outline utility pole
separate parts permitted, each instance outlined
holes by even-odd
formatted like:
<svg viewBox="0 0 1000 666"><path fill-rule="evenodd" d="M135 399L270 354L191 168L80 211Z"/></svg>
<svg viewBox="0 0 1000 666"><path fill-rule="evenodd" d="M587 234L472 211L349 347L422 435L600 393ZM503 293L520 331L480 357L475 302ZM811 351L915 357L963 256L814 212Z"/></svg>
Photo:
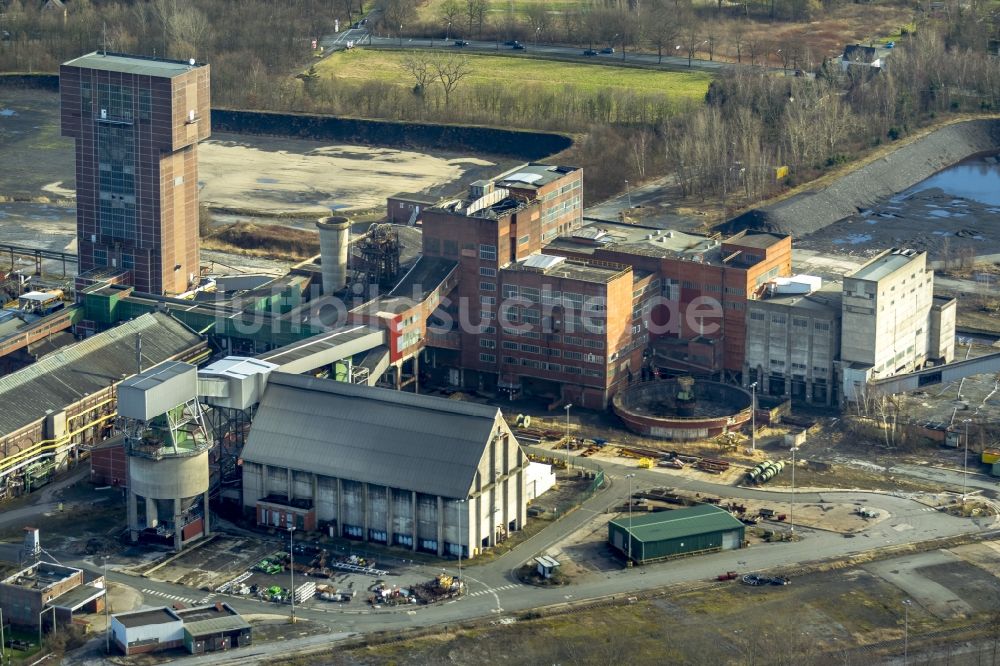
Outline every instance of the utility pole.
<svg viewBox="0 0 1000 666"><path fill-rule="evenodd" d="M755 452L756 444L756 393L757 383L755 380L750 386L752 395L751 414L752 423L751 442L751 450Z"/></svg>
<svg viewBox="0 0 1000 666"><path fill-rule="evenodd" d="M570 403L565 406L566 414L566 425L565 429L566 445L566 449L565 458L567 468L569 465L569 458L568 456L570 444L569 435L569 426L570 410L573 405Z"/></svg>
<svg viewBox="0 0 1000 666"><path fill-rule="evenodd" d="M461 499L456 501L458 508L458 567L459 589L459 596L461 596L464 583L462 579L462 558L463 542L464 540L462 532L462 513L467 499Z"/></svg>
<svg viewBox="0 0 1000 666"><path fill-rule="evenodd" d="M294 624L296 622L295 611L295 598L294 575L294 545L293 538L295 527L293 524L288 527L290 539L290 559L289 563L290 575L290 599L291 605L290 622Z"/></svg>
<svg viewBox="0 0 1000 666"><path fill-rule="evenodd" d="M908 611L912 601L908 599L903 600L904 610L904 660L903 664L906 666L908 662Z"/></svg>
<svg viewBox="0 0 1000 666"><path fill-rule="evenodd" d="M103 563L104 573L105 605L106 635L106 654L110 655L110 630L109 607L109 585L107 575L107 557L105 554Z"/></svg>
<svg viewBox="0 0 1000 666"><path fill-rule="evenodd" d="M969 424L972 419L964 419L965 429L965 437L964 460L963 485L962 502L964 507L967 497L967 483L968 461L969 431Z"/></svg>
<svg viewBox="0 0 1000 666"><path fill-rule="evenodd" d="M794 537L794 514L795 492L795 454L798 450L798 446L794 446L791 448L792 458L792 473L791 477L792 489L789 516L790 532L792 537Z"/></svg>
<svg viewBox="0 0 1000 666"><path fill-rule="evenodd" d="M632 485L632 481L636 475L635 473L631 473L624 476L628 479L629 486L628 497L628 513L629 517L628 544L627 552L628 556L627 566L632 566Z"/></svg>

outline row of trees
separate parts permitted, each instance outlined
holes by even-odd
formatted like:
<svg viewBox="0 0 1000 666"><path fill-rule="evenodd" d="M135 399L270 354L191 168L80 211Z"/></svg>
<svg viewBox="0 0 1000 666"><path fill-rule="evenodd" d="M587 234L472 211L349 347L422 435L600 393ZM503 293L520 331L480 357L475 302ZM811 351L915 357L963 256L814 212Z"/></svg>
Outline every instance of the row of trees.
<svg viewBox="0 0 1000 666"><path fill-rule="evenodd" d="M100 2L77 0L67 4L67 13L42 10L43 3L32 0L0 0L0 71L55 72L60 63L84 53L106 46L108 50L188 59L193 57L212 64L214 82L221 82L224 87L236 86L245 79L248 67L262 69L270 75L287 76L309 56L312 38L333 32L335 19L345 22L361 10L361 0L337 0L332 4L325 0L242 0L238 3L222 0L115 0Z"/></svg>
<svg viewBox="0 0 1000 666"><path fill-rule="evenodd" d="M418 21L419 0L384 0L383 26L392 33L401 26L409 34L443 33L448 30L482 38L490 38L502 33L507 38L528 38L535 37L569 43L607 40L611 35L628 38L650 25L648 21L675 23L679 17L690 15L699 23L708 23L730 17L799 21L814 19L829 13L848 3L844 0L717 0L712 4L696 3L692 0L620 0L593 3L580 6L566 5L551 6L543 2L533 2L519 7L519 15L515 15L512 1L501 10L491 9L489 0L443 0L437 7L435 19Z"/></svg>
<svg viewBox="0 0 1000 666"><path fill-rule="evenodd" d="M710 59L720 56L738 62L758 63L775 62L804 67L823 55L813 51L806 39L798 35L778 40L761 39L753 23L741 14L718 17L685 1L651 0L630 3L624 8L596 4L578 11L553 12L545 3L529 4L520 16L505 12L490 12L486 0L446 0L439 6L436 19L430 22L418 22L414 0L387 0L386 14L377 29L381 34L444 38L464 36L498 41L517 40L530 44L541 42L572 44L590 47L611 46L625 51L638 49L654 51L660 55L681 55L690 58L700 54Z"/></svg>
<svg viewBox="0 0 1000 666"><path fill-rule="evenodd" d="M213 95L217 105L425 121L472 123L577 132L578 142L572 153L559 158L586 167L588 199L593 200L622 189L625 179L633 182L670 172L690 196L720 197L734 206L756 201L773 191L775 166L788 165L801 181L879 142L898 138L937 114L1000 109L1000 67L979 48L985 36L997 34L997 20L988 7L974 2L934 20L900 43L880 73L859 66L844 74L837 67L821 66L817 78L774 76L761 68L743 67L724 72L713 84L704 104L671 99L667 93L644 93L565 86L534 86L500 77L485 84L472 79L472 61L456 55L438 58L416 53L406 60L399 78L413 83L321 79L315 72L292 78L308 56L312 37L333 31L330 4L316 0L245 0L237 7L225 0L141 0L130 2L76 0L65 19L59 12L40 12L39 3L8 0L0 21L0 70L54 72L60 62L107 43L108 49L208 60L213 66ZM597 7L578 13L577 34L599 42L637 43L629 34L644 36L646 47L668 53L716 52L726 42L737 61L760 64L779 49L747 37L738 23L712 22L695 32L683 18L692 15L684 0L633 0L614 8ZM338 0L334 5L342 22L358 15L360 0ZM480 10L457 0L465 13L452 18L478 27ZM791 68L804 51L786 43L779 48ZM387 14L400 7L413 0L385 0ZM544 26L529 10L529 25Z"/></svg>
<svg viewBox="0 0 1000 666"><path fill-rule="evenodd" d="M661 132L666 161L687 193L704 197L717 196L747 204L767 196L774 188L775 167L789 166L795 179L804 180L870 146L899 138L941 113L992 111L1000 109L1000 71L994 59L983 53L949 48L934 30L925 30L896 49L883 70L852 66L845 74L836 67L825 67L816 79L771 76L758 68L738 68L728 71L712 84L704 107L667 121Z"/></svg>

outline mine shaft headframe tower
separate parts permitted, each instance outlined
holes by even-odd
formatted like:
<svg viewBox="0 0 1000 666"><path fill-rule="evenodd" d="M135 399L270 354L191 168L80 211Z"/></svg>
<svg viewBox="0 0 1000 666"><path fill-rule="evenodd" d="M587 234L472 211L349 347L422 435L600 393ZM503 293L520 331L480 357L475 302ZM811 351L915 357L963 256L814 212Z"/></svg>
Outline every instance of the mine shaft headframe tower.
<svg viewBox="0 0 1000 666"><path fill-rule="evenodd" d="M171 542L175 550L181 550L186 543L209 534L209 451L211 447L197 395L197 368L190 364L170 361L145 371L120 384L118 390L118 430L122 433L128 462L128 523L131 541L137 542L142 534L155 534L157 539ZM140 516L139 497L144 498L144 510Z"/></svg>
<svg viewBox="0 0 1000 666"><path fill-rule="evenodd" d="M98 271L128 271L128 283L140 291L157 294L182 294L200 275L197 143L210 135L210 66L191 60L181 61L96 51L69 61L60 66L61 135L75 139L78 262L81 276Z"/></svg>
<svg viewBox="0 0 1000 666"><path fill-rule="evenodd" d="M390 224L373 223L369 228L366 234L357 244L360 255L360 265L355 277L355 284L360 284L364 289L374 284L384 288L392 287L399 275L401 249L398 233Z"/></svg>

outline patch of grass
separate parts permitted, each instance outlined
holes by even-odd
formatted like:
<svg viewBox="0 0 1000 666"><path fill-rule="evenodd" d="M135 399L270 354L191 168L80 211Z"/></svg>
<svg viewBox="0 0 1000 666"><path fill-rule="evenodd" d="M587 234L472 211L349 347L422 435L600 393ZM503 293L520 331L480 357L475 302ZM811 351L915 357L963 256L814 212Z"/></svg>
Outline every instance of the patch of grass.
<svg viewBox="0 0 1000 666"><path fill-rule="evenodd" d="M636 93L659 94L676 99L702 99L712 79L711 75L703 72L685 72L659 71L615 66L611 64L598 65L567 63L521 57L464 54L472 64L473 73L462 82L462 86L481 84L495 85L500 72L504 80L515 81L524 86L556 87L571 86L582 91L591 92L606 90ZM352 80L373 80L396 83L401 86L412 87L414 82L401 63L410 53L403 51L354 49L335 54L317 65L316 70L322 77ZM441 50L443 54L453 55L454 51Z"/></svg>
<svg viewBox="0 0 1000 666"><path fill-rule="evenodd" d="M319 239L317 233L278 225L259 225L243 222L238 222L224 227L208 238L203 240L203 247L228 251L235 250L246 253L292 260L306 259L319 253Z"/></svg>

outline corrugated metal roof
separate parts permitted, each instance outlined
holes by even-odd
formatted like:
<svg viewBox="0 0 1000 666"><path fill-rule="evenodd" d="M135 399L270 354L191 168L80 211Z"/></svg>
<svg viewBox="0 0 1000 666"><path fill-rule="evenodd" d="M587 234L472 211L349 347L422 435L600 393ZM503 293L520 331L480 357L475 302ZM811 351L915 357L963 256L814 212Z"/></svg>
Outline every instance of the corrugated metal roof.
<svg viewBox="0 0 1000 666"><path fill-rule="evenodd" d="M272 373L242 455L246 461L313 472L318 474L454 498L467 497L500 410L496 407L276 372Z"/></svg>
<svg viewBox="0 0 1000 666"><path fill-rule="evenodd" d="M239 615L225 615L225 616L184 623L184 631L195 637L221 633L225 632L249 629L251 625Z"/></svg>
<svg viewBox="0 0 1000 666"><path fill-rule="evenodd" d="M146 369L141 373L122 381L119 389L126 387L133 388L142 392L153 390L174 378L194 371L193 366L182 362L173 361L163 363L156 367Z"/></svg>
<svg viewBox="0 0 1000 666"><path fill-rule="evenodd" d="M44 418L47 410L57 411L136 373L135 340L141 333L143 366L148 368L182 354L199 344L201 337L180 322L164 313L149 313L39 359L36 363L0 379L0 404L5 406L0 412L0 437Z"/></svg>
<svg viewBox="0 0 1000 666"><path fill-rule="evenodd" d="M307 372L323 366L378 346L385 343L385 332L379 329L363 325L350 324L334 329L259 355L254 358L280 366L283 371L292 373Z"/></svg>
<svg viewBox="0 0 1000 666"><path fill-rule="evenodd" d="M48 605L54 607L72 610L76 610L85 604L105 594L105 589L85 584L76 587L49 601Z"/></svg>
<svg viewBox="0 0 1000 666"><path fill-rule="evenodd" d="M141 56L135 56L108 52L104 53L95 51L66 62L64 66L120 72L131 74L157 77L170 78L183 74L193 69L205 66L202 62L193 65L188 61L173 60Z"/></svg>
<svg viewBox="0 0 1000 666"><path fill-rule="evenodd" d="M631 531L636 541L647 543L688 537L701 534L743 528L743 524L728 512L712 505L700 505L692 507L634 516L631 522ZM625 531L629 531L629 518L620 518L610 522Z"/></svg>

